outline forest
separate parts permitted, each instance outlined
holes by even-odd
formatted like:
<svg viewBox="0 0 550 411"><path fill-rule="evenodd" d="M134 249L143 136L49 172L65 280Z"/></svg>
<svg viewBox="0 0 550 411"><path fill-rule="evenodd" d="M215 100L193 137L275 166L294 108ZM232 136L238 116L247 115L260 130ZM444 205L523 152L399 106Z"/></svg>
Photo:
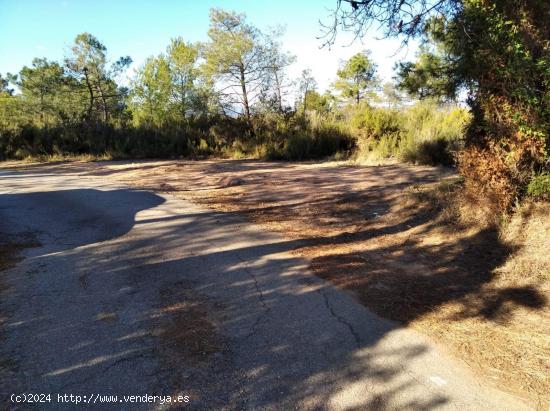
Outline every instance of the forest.
<svg viewBox="0 0 550 411"><path fill-rule="evenodd" d="M288 69L296 60L282 45L283 28L259 29L241 13L212 8L207 42L191 43L180 37L172 39L163 52L149 58L138 68L129 74L130 55L112 59L101 40L88 32L77 35L63 62L38 58L15 74L6 73L0 77L0 159L53 158L79 154L106 159L135 158L169 158L213 156L280 160L347 159L370 162L390 159L422 164L457 166L474 192L487 192L500 210L506 210L524 196L548 197L549 91L548 5L543 1L517 2L523 12L516 16L512 2L440 1L430 8L414 3L391 9L380 3L338 1L333 26L327 27L326 44L330 45L340 27L361 31L366 23L378 20L387 27L387 36L402 36L404 43L415 36L422 40L415 61L396 64L394 81L382 84L368 49L341 63L330 90L321 94L310 71L305 69L298 78L289 78ZM403 20L401 14L414 15L416 20Z"/></svg>

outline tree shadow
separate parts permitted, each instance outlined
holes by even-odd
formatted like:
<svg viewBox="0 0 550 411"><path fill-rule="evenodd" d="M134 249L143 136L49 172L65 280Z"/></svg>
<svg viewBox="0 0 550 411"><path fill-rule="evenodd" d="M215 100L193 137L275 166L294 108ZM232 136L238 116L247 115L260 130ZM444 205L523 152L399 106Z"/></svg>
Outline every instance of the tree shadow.
<svg viewBox="0 0 550 411"><path fill-rule="evenodd" d="M73 189L60 191L50 191L7 194L0 195L0 211L9 215L5 217L19 222L11 227L0 227L7 231L29 232L46 235L44 242L50 252L60 251L98 242L110 240L121 236L129 232L135 224L135 215L140 211L158 206L165 201L161 196L145 191L122 189L105 191L94 189Z"/></svg>
<svg viewBox="0 0 550 411"><path fill-rule="evenodd" d="M425 245L411 238L405 243L379 247L354 253L326 255L313 259L312 266L317 275L355 293L365 305L387 318L397 320L406 324L432 312L444 304L456 302L463 307L455 319L479 316L491 321L506 322L516 306L531 309L543 309L547 303L545 296L533 286L513 287L495 289L490 286L496 275L493 271L502 265L517 249L502 242L494 228L487 228L471 236L437 245ZM326 240L330 243L339 244L373 238L374 232L361 232ZM412 221L407 221L402 224L381 229L378 234L394 233L405 227L410 228ZM422 224L429 219L415 219L416 224Z"/></svg>
<svg viewBox="0 0 550 411"><path fill-rule="evenodd" d="M447 402L446 392L410 378L407 362L424 361L431 355L423 340L389 339L396 326L380 319L306 271L307 262L287 252L299 244L244 226L240 215L182 210L180 205L166 204L163 198L150 193L128 190L68 190L51 192L1 195L0 204L11 231L34 229L44 245L28 251L26 259L6 274L13 288L3 303L12 308L1 353L14 359L17 377L4 388L78 394L172 394L179 390L190 394L196 409L270 408L279 409L302 405L306 408L328 408L348 403L348 409L368 407L370 402L389 408L418 405L427 410ZM193 337L202 324L213 324L206 332L219 334L215 348L208 352ZM189 334L176 332L186 326L193 326ZM358 397L347 392L352 387L360 393ZM176 345L189 343L184 352ZM200 352L192 352L195 342ZM22 216L32 216L24 222Z"/></svg>
<svg viewBox="0 0 550 411"><path fill-rule="evenodd" d="M289 252L310 242L284 239L246 224L241 215L198 210L147 192L128 190L68 190L40 193L0 195L0 209L13 224L11 230L35 228L45 246L28 251L27 258L8 276L15 289L6 303L15 308L7 325L8 333L3 349L17 360L19 372L30 376L18 381L22 390L54 392L124 394L190 394L195 409L330 409L434 409L451 402L460 409L478 405L480 388L433 350L425 339L369 312L346 295L308 273L308 261ZM491 277L454 279L452 274L442 276L442 288L469 279L471 288L444 295L434 304L460 297L489 282ZM415 293L432 282L419 276L408 281L399 296L383 293L378 298L407 299L411 288ZM354 235L373 238L387 232L374 229L326 239L313 238L309 241L329 244L355 240ZM472 390L472 397L461 397L451 389L429 381L434 376ZM448 253L450 264L456 249L431 249L432 256ZM504 257L496 254L481 273ZM173 333L185 326L191 327L191 333ZM33 214L32 221L23 222L23 216ZM313 261L329 268L332 262ZM424 313L412 310L409 318ZM177 348L188 340L191 347ZM204 332L218 334L208 339ZM35 361L38 346L41 360ZM389 230L402 230L401 224ZM214 349L206 349L203 340Z"/></svg>

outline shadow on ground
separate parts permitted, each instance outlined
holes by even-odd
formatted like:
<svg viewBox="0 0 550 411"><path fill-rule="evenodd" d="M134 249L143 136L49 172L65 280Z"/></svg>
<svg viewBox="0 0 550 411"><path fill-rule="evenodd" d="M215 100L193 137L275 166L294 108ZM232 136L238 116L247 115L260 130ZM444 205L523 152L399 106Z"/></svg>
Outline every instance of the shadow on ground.
<svg viewBox="0 0 550 411"><path fill-rule="evenodd" d="M381 343L395 326L378 319L356 304L338 303L342 296L305 272L306 261L286 254L301 242L283 241L257 232L241 233L242 217L211 212L156 213L164 198L148 193L129 190L66 190L51 192L1 195L0 204L3 216L14 223L12 229L34 229L44 245L29 251L26 259L13 270L3 272L13 287L2 305L11 309L2 354L13 359L14 377L5 388L52 392L130 394L154 393L167 395L180 391L191 396L197 409L265 407L276 409L298 403L309 408L325 408L345 400L353 408L383 409L387 406L431 409L448 401L441 391L428 392L404 371L404 366L427 353L424 344L414 342L395 347ZM17 222L17 216L33 216L27 220ZM343 307L351 312L336 312Z"/></svg>
<svg viewBox="0 0 550 411"><path fill-rule="evenodd" d="M422 216L382 229L367 229L330 237L280 241L279 237L242 228L243 220L237 213L200 212L166 208L158 212L165 199L149 192L126 190L68 190L29 194L0 195L0 210L13 221L32 215L23 225L38 232L44 246L30 251L27 259L9 274L14 291L8 297L8 305L16 307L8 323L7 349L16 359L18 371L33 376L19 383L23 389L79 392L101 392L117 394L169 394L181 391L191 395L194 405L200 409L283 408L295 405L316 410L346 403L346 409L434 409L449 401L444 391L417 380L406 369L422 366L428 348L420 342L404 341L398 346L385 342L398 326L379 319L306 272L307 262L286 252L313 244L329 246L396 232L428 220ZM396 249L366 251L358 262L356 255L338 255L312 261L316 272L345 288L361 280L373 285L362 298L376 298L387 313L407 323L446 302L471 296L476 303L465 308L463 315L481 315L496 321L517 304L540 310L545 304L544 298L532 289L500 289L492 298L476 299L492 281L491 272L512 250L505 248L491 232L484 232L464 242L422 249L423 258L445 260L445 270L416 273L389 285L383 268L364 277L353 268L381 255L402 265L413 264ZM460 256L465 253L488 253L479 267L464 266ZM347 275L331 278L331 267L350 267ZM38 364L32 361L39 349L42 360Z"/></svg>
<svg viewBox="0 0 550 411"><path fill-rule="evenodd" d="M355 293L363 303L384 317L394 319L406 324L432 312L442 305L454 302L461 306L461 312L454 318L478 317L501 323L506 322L518 306L534 310L544 308L547 304L546 297L533 286L504 287L493 288L492 283L497 277L495 270L504 264L518 249L502 242L495 227L486 228L466 237L459 237L454 240L431 245L422 243L423 236L434 228L429 222L435 219L434 215L425 214L397 224L376 229L350 233L315 241L315 244L329 247L370 240L380 236L410 230L423 224L422 230L404 241L389 245L381 242L379 247L366 247L361 251L323 255L312 260L312 267L317 275Z"/></svg>

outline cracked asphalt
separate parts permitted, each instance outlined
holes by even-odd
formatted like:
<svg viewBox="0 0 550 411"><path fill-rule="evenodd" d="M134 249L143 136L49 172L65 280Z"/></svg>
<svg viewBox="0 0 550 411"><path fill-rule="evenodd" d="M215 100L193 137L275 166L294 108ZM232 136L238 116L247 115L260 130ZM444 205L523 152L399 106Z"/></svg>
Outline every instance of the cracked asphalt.
<svg viewBox="0 0 550 411"><path fill-rule="evenodd" d="M276 234L264 232L236 214L214 212L174 197L120 187L107 178L38 167L26 170L0 170L0 231L12 236L33 236L42 246L26 249L22 262L1 274L4 285L0 307L3 322L0 356L2 367L0 393L7 409L169 409L160 403L74 404L67 403L13 404L9 399L10 393L30 393L71 394L89 398L99 395L189 395L191 401L172 408L186 409L269 410L295 409L306 410L405 409L516 410L528 408L517 399L488 386L428 338L377 317L347 295L309 273L308 263L291 252L300 242L287 240Z"/></svg>

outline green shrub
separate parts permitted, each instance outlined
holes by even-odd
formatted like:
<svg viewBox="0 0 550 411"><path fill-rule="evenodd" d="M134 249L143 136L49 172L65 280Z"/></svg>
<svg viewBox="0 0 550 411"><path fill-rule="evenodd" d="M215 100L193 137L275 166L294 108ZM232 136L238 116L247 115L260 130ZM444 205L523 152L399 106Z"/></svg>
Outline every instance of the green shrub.
<svg viewBox="0 0 550 411"><path fill-rule="evenodd" d="M550 199L550 172L544 172L534 176L529 183L527 187L527 192L530 196L538 198Z"/></svg>
<svg viewBox="0 0 550 411"><path fill-rule="evenodd" d="M338 153L339 158L346 157L355 150L357 157L377 160L391 158L417 163L430 164L452 164L454 152L461 147L463 131L469 116L463 109L439 107L434 104L424 102L397 110L363 105L332 113L319 113L309 110L305 116L300 113L279 113L267 111L255 114L252 119L253 128L243 119L217 115L176 121L165 121L161 126L152 124L139 124L134 121L104 124L74 123L47 126L21 122L10 128L0 126L0 159L35 157L84 155L89 154L94 157L105 155L114 158L174 158L189 156L221 155L230 158L261 158L277 160L302 160L334 157Z"/></svg>
<svg viewBox="0 0 550 411"><path fill-rule="evenodd" d="M381 136L379 139L372 138L362 139L359 145L359 158L367 160L375 160L388 159L396 157L399 151L399 147L400 137L399 133L392 133Z"/></svg>
<svg viewBox="0 0 550 411"><path fill-rule="evenodd" d="M400 159L404 161L419 164L435 165L439 164L448 166L452 166L454 163L454 158L449 148L449 141L442 138L431 140L429 140L418 142L412 147L408 146L400 151Z"/></svg>
<svg viewBox="0 0 550 411"><path fill-rule="evenodd" d="M420 164L434 164L453 165L455 154L462 146L465 128L469 121L469 113L460 108L440 107L433 103L427 102L420 102L413 106L397 111L392 109L365 107L352 114L352 121L358 141L358 151L357 156L359 160L376 160L396 158L405 161Z"/></svg>
<svg viewBox="0 0 550 411"><path fill-rule="evenodd" d="M205 139L201 138L199 141L199 145L197 149L197 152L202 155L208 155L212 153L212 151L207 142Z"/></svg>
<svg viewBox="0 0 550 411"><path fill-rule="evenodd" d="M283 153L283 157L288 160L302 160L308 158L311 152L312 145L312 141L311 137L304 135L298 134L300 135L293 135L288 138L285 143Z"/></svg>
<svg viewBox="0 0 550 411"><path fill-rule="evenodd" d="M379 139L384 136L398 132L402 129L402 117L399 112L395 110L375 108L367 106L356 111L352 116L351 123L356 130L360 130L361 134L366 138Z"/></svg>

